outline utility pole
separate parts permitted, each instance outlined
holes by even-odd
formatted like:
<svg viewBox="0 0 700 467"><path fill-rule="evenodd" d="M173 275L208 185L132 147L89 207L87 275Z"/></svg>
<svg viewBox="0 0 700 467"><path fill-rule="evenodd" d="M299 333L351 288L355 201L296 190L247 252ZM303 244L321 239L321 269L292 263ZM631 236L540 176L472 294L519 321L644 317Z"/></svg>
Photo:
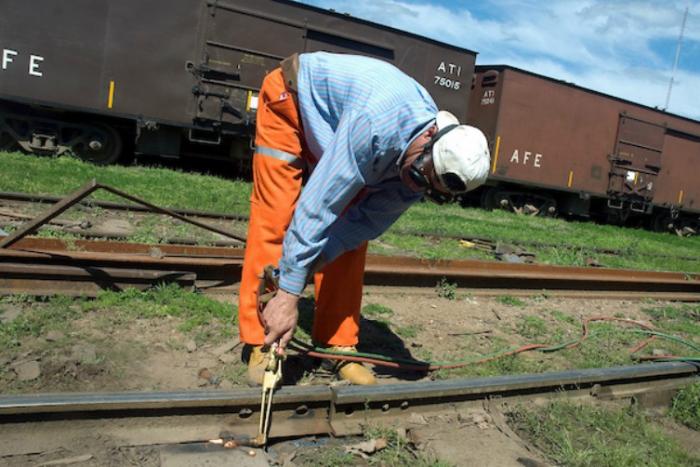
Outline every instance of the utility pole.
<svg viewBox="0 0 700 467"><path fill-rule="evenodd" d="M674 83L674 77L677 71L680 55L683 37L686 24L687 18L689 11L689 4L685 9L680 32L677 44L674 62L670 79L665 103L664 110L668 110L673 85Z"/></svg>

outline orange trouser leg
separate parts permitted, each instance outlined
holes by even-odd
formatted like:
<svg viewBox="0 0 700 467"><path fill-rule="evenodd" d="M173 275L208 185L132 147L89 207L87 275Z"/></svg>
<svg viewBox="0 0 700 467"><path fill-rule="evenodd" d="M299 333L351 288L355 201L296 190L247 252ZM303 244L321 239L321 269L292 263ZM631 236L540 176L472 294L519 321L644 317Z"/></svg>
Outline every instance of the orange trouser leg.
<svg viewBox="0 0 700 467"><path fill-rule="evenodd" d="M292 163L263 153L267 147L302 159L302 142L297 110L292 98L286 91L281 73L278 68L266 77L260 90L256 127L256 153L253 158L253 185L248 232L239 296L239 325L241 342L260 346L264 340L264 331L257 315L257 289L263 268L269 264L277 265L282 253L282 243L301 190L302 176L301 163Z"/></svg>
<svg viewBox="0 0 700 467"><path fill-rule="evenodd" d="M301 190L302 174L302 162L310 159L310 155L305 148L297 109L294 101L286 90L281 72L278 68L266 77L260 92L256 128L256 153L253 159L253 184L249 225L239 297L239 325L241 342L260 346L264 340L264 330L257 316L257 289L263 268L268 264L277 265L281 257L284 235L289 225ZM354 345L357 341L366 244L356 250L344 254L315 276L316 288L316 309L313 334L314 340L319 343L337 345ZM276 158L270 153L281 152L298 158L294 163Z"/></svg>
<svg viewBox="0 0 700 467"><path fill-rule="evenodd" d="M329 264L320 272L315 275L316 309L312 336L315 342L323 344L342 346L351 346L357 344L358 340L363 281L367 244L365 242L361 247L345 253Z"/></svg>

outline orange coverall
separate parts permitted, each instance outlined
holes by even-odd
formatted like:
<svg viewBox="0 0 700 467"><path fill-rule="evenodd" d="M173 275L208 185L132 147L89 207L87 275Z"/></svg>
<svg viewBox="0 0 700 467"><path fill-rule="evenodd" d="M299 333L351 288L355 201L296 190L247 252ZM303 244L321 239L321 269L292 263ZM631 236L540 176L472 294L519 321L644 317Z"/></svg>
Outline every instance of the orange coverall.
<svg viewBox="0 0 700 467"><path fill-rule="evenodd" d="M291 222L295 207L301 193L303 172L307 165L315 163L316 159L306 146L295 95L286 88L280 68L266 75L260 90L256 124L256 152L253 158L253 189L251 197L250 218L239 297L239 325L241 342L260 346L264 340L264 329L257 316L257 290L263 268L268 264L277 265L281 257L284 236ZM351 346L357 344L364 268L367 246L366 241L361 247L343 254L314 275L316 305L312 335L314 343L338 346Z"/></svg>

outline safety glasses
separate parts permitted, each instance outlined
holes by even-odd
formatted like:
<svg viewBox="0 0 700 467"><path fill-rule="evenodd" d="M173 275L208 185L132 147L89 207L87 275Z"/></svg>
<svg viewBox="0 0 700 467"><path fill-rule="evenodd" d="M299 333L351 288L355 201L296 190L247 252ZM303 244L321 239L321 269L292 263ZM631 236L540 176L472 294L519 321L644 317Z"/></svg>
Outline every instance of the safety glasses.
<svg viewBox="0 0 700 467"><path fill-rule="evenodd" d="M434 170L432 155L433 146L442 136L459 125L449 125L436 133L434 137L424 146L422 152L413 162L409 168L408 174L414 184L422 190L424 190L424 196L437 204L445 204L453 199L452 194L445 193L434 188L430 180L429 173Z"/></svg>

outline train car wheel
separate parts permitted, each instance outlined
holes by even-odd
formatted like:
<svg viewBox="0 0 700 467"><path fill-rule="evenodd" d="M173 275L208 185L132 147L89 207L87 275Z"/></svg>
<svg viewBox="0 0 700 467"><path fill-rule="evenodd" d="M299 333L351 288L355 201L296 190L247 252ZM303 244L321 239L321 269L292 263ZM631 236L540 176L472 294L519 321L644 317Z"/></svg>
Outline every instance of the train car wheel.
<svg viewBox="0 0 700 467"><path fill-rule="evenodd" d="M558 215L558 211L556 201L553 199L545 199L540 206L538 215L544 217L555 217Z"/></svg>
<svg viewBox="0 0 700 467"><path fill-rule="evenodd" d="M9 133L0 130L0 151L12 151L17 149L17 144L16 142Z"/></svg>
<svg viewBox="0 0 700 467"><path fill-rule="evenodd" d="M676 227L676 223L669 212L662 211L656 213L653 218L652 229L657 232L669 232L673 231Z"/></svg>
<svg viewBox="0 0 700 467"><path fill-rule="evenodd" d="M78 138L71 143L71 150L75 156L83 160L99 165L107 165L116 162L121 154L122 146L122 142L121 137L115 129L107 125L99 124L85 126L84 130Z"/></svg>
<svg viewBox="0 0 700 467"><path fill-rule="evenodd" d="M481 197L480 203L482 208L488 210L492 210L498 208L497 200L497 196L500 190L494 187L491 187L486 189L482 192Z"/></svg>

